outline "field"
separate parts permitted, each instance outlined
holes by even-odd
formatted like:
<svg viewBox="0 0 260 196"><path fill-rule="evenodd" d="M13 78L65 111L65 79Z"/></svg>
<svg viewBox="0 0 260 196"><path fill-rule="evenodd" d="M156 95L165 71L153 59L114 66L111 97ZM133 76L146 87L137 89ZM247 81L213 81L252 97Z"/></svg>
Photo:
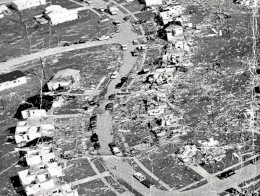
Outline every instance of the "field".
<svg viewBox="0 0 260 196"><path fill-rule="evenodd" d="M65 182L69 183L70 182L74 182L72 181L78 180L89 177L96 175L95 171L93 170L91 165L90 165L88 160L86 159L82 159L74 161L69 161L67 164L67 166L72 165L74 166L67 168L64 173L66 175L63 177Z"/></svg>
<svg viewBox="0 0 260 196"><path fill-rule="evenodd" d="M78 192L79 196L91 196L95 195L100 196L106 195L107 196L113 196L117 195L114 193L108 188L105 185L99 178L98 180L94 180L83 184L80 184L78 187Z"/></svg>
<svg viewBox="0 0 260 196"><path fill-rule="evenodd" d="M145 6L139 3L135 2L129 2L131 3L124 4L123 7L124 7L129 10L129 11L133 13L134 12L140 11L141 9L145 7Z"/></svg>
<svg viewBox="0 0 260 196"><path fill-rule="evenodd" d="M123 187L110 176L106 177L105 176L106 181L114 188L120 193L122 193L126 191L124 188L121 188Z"/></svg>
<svg viewBox="0 0 260 196"><path fill-rule="evenodd" d="M149 11L142 11L142 12L135 14L134 14L139 20L146 21L152 20L155 16L155 14L153 12Z"/></svg>
<svg viewBox="0 0 260 196"><path fill-rule="evenodd" d="M79 12L80 19L56 25L52 27L47 24L42 25L38 24L33 20L33 16L40 13L43 9L37 8L27 11L25 10L21 20L19 13L13 10L12 15L6 16L0 21L0 25L6 27L1 29L0 30L1 34L0 37L1 39L0 44L3 50L0 55L0 61L4 61L15 57L27 54L38 52L43 49L52 48L59 46L66 42L73 42L78 41L84 39L92 39L98 36L106 35L114 31L114 27L109 23L98 23L99 18L93 11L89 10L84 10ZM20 21L24 19L25 20L22 24ZM95 26L95 28L91 27Z"/></svg>

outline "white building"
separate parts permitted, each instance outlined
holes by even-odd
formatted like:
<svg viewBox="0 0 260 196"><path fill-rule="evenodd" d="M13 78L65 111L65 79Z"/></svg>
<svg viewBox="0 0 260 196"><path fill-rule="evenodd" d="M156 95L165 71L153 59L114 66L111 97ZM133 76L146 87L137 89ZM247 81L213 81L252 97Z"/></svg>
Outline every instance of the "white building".
<svg viewBox="0 0 260 196"><path fill-rule="evenodd" d="M146 6L160 5L162 5L162 0L144 0Z"/></svg>
<svg viewBox="0 0 260 196"><path fill-rule="evenodd" d="M164 8L164 11L160 12L159 14L160 18L163 23L163 25L167 25L166 24L173 21L175 17L176 18L179 17L182 13L182 6L179 4L175 4L177 5L172 5Z"/></svg>
<svg viewBox="0 0 260 196"><path fill-rule="evenodd" d="M34 7L41 5L43 5L47 3L46 0L16 0L12 2L12 7L17 10L19 11L22 10Z"/></svg>
<svg viewBox="0 0 260 196"><path fill-rule="evenodd" d="M43 154L39 155L31 156L26 157L26 161L27 165L31 167L42 164L46 164L56 162L56 158L54 153L46 153L48 154Z"/></svg>
<svg viewBox="0 0 260 196"><path fill-rule="evenodd" d="M38 118L47 117L47 114L45 110L44 109L40 109L30 108L22 111L21 112L23 119L30 118Z"/></svg>
<svg viewBox="0 0 260 196"><path fill-rule="evenodd" d="M80 71L78 70L70 69L66 69L58 72L56 74L47 84L48 85L48 89L52 91L56 90L60 88L67 89L77 88L79 84L80 76Z"/></svg>
<svg viewBox="0 0 260 196"><path fill-rule="evenodd" d="M182 37L183 35L183 27L181 26L175 25L171 25L165 29L167 37L167 41L176 41L176 37Z"/></svg>
<svg viewBox="0 0 260 196"><path fill-rule="evenodd" d="M66 22L78 19L78 10L74 9L69 10L60 6L61 5L52 5L44 9L46 9L46 10L44 14L45 18L47 18L53 26L54 25L55 25Z"/></svg>
<svg viewBox="0 0 260 196"><path fill-rule="evenodd" d="M27 82L25 74L23 72L16 70L18 71L15 71L8 73L0 75L0 91L1 91L18 86L24 84L28 83Z"/></svg>

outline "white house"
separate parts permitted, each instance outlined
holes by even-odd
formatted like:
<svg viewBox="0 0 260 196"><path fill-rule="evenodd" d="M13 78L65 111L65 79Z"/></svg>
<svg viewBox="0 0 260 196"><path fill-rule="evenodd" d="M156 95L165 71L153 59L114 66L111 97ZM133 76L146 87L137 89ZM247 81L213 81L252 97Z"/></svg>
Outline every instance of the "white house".
<svg viewBox="0 0 260 196"><path fill-rule="evenodd" d="M1 91L18 86L24 84L28 83L27 82L25 74L23 72L16 70L18 71L15 71L0 75L0 91Z"/></svg>
<svg viewBox="0 0 260 196"><path fill-rule="evenodd" d="M66 70L62 70L56 73L56 75L47 83L48 87L49 90L54 91L60 88L67 89L77 88L79 84L80 76L80 72L79 70L69 69L64 69Z"/></svg>
<svg viewBox="0 0 260 196"><path fill-rule="evenodd" d="M175 25L171 25L165 29L167 37L167 40L170 41L174 41L176 40L175 37L183 36L183 27L181 26Z"/></svg>
<svg viewBox="0 0 260 196"><path fill-rule="evenodd" d="M78 19L78 10L74 9L69 10L60 6L61 5L52 5L48 7L47 7L45 12L44 13L45 18L49 20L52 25L55 25L66 22Z"/></svg>
<svg viewBox="0 0 260 196"><path fill-rule="evenodd" d="M9 10L5 4L1 5L0 6L0 18L4 17L4 14L2 14L6 11L10 11Z"/></svg>
<svg viewBox="0 0 260 196"><path fill-rule="evenodd" d="M12 7L17 10L19 11L22 10L34 7L41 5L43 5L47 3L46 0L16 0L12 2Z"/></svg>
<svg viewBox="0 0 260 196"><path fill-rule="evenodd" d="M21 112L23 119L30 118L38 118L47 117L47 114L45 110L43 109L30 108L22 111Z"/></svg>
<svg viewBox="0 0 260 196"><path fill-rule="evenodd" d="M159 15L160 18L164 25L165 25L170 22L174 20L174 18L175 18L179 17L182 13L182 6L179 4L171 6L169 6L164 8L164 11L160 12Z"/></svg>
<svg viewBox="0 0 260 196"><path fill-rule="evenodd" d="M27 157L26 158L27 165L32 166L43 164L52 163L52 162L56 162L56 158L54 153L49 153L45 154L39 155Z"/></svg>
<svg viewBox="0 0 260 196"><path fill-rule="evenodd" d="M162 5L162 0L144 0L146 6L160 5Z"/></svg>

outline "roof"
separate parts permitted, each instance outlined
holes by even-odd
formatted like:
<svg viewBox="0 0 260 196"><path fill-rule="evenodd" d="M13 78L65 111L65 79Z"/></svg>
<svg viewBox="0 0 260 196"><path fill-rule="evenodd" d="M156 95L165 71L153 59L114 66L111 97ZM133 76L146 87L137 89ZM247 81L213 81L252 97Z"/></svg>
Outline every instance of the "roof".
<svg viewBox="0 0 260 196"><path fill-rule="evenodd" d="M51 81L63 81L70 80L71 78L71 77L75 79L78 79L80 76L80 72L79 70L71 69L66 69L62 70L56 73L56 74L52 79Z"/></svg>
<svg viewBox="0 0 260 196"><path fill-rule="evenodd" d="M0 83L2 83L15 80L18 78L20 78L26 75L21 71L17 70L15 71L0 75Z"/></svg>

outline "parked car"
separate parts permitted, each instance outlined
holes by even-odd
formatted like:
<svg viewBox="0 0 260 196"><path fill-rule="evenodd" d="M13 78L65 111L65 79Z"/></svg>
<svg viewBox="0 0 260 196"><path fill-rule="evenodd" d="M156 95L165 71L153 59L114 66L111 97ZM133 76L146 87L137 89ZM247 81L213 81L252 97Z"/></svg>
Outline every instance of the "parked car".
<svg viewBox="0 0 260 196"><path fill-rule="evenodd" d="M123 18L126 22L130 21L130 17L128 16L127 16Z"/></svg>
<svg viewBox="0 0 260 196"><path fill-rule="evenodd" d="M127 50L127 45L122 45L122 49L123 51Z"/></svg>
<svg viewBox="0 0 260 196"><path fill-rule="evenodd" d="M107 22L111 20L108 18L103 18L105 19L101 19L97 22L102 23Z"/></svg>
<svg viewBox="0 0 260 196"><path fill-rule="evenodd" d="M133 51L132 54L132 56L139 56L139 52L135 51Z"/></svg>
<svg viewBox="0 0 260 196"><path fill-rule="evenodd" d="M260 157L257 157L253 159L249 162L252 164L256 164L260 162Z"/></svg>
<svg viewBox="0 0 260 196"><path fill-rule="evenodd" d="M111 77L109 78L114 79L119 75L119 72L118 71L114 71L111 76Z"/></svg>
<svg viewBox="0 0 260 196"><path fill-rule="evenodd" d="M135 172L133 175L137 180L141 182L142 181L146 179L146 178L143 174L139 172Z"/></svg>
<svg viewBox="0 0 260 196"><path fill-rule="evenodd" d="M104 12L106 10L102 7L101 7L98 9L102 12Z"/></svg>
<svg viewBox="0 0 260 196"><path fill-rule="evenodd" d="M155 186L148 180L146 179L140 182L142 183L142 184L148 188Z"/></svg>
<svg viewBox="0 0 260 196"><path fill-rule="evenodd" d="M102 40L106 40L110 38L109 36L102 36L99 38L97 39L101 41Z"/></svg>
<svg viewBox="0 0 260 196"><path fill-rule="evenodd" d="M86 40L82 40L84 39L80 40L79 41L80 45L82 43L86 43Z"/></svg>
<svg viewBox="0 0 260 196"><path fill-rule="evenodd" d="M112 38L116 36L117 35L119 34L117 33L111 33L110 36L110 38Z"/></svg>
<svg viewBox="0 0 260 196"><path fill-rule="evenodd" d="M123 155L120 150L116 145L114 142L110 142L112 143L109 143L109 148L110 146L111 151L115 156L122 157Z"/></svg>
<svg viewBox="0 0 260 196"><path fill-rule="evenodd" d="M119 21L113 21L113 24L117 25L122 23Z"/></svg>
<svg viewBox="0 0 260 196"><path fill-rule="evenodd" d="M111 96L110 94L108 98L110 101L115 100L116 95L114 94L111 94Z"/></svg>
<svg viewBox="0 0 260 196"><path fill-rule="evenodd" d="M105 106L105 110L110 110L112 113L113 109L113 103L109 103Z"/></svg>
<svg viewBox="0 0 260 196"><path fill-rule="evenodd" d="M70 46L71 44L67 42L66 44L65 42L63 46Z"/></svg>
<svg viewBox="0 0 260 196"><path fill-rule="evenodd" d="M217 176L218 178L222 180L235 174L235 171L233 170L229 170L225 172L220 174L220 175Z"/></svg>
<svg viewBox="0 0 260 196"><path fill-rule="evenodd" d="M133 40L133 45L138 45L139 44L138 40Z"/></svg>

